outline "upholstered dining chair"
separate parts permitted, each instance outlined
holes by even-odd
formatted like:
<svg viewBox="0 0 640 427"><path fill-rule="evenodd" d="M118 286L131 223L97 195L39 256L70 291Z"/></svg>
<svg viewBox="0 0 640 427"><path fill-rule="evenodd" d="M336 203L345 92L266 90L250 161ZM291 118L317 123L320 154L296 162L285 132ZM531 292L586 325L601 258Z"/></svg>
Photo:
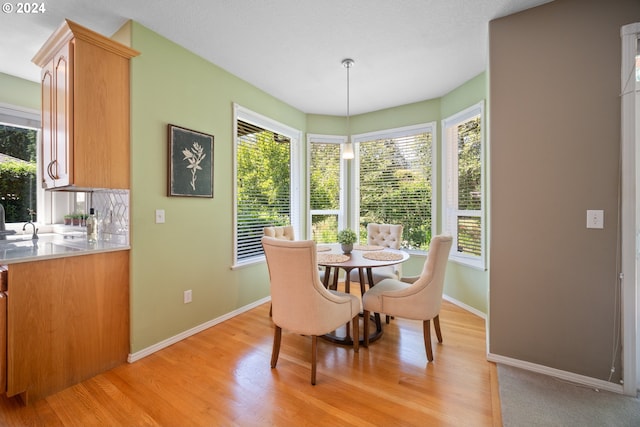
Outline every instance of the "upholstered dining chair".
<svg viewBox="0 0 640 427"><path fill-rule="evenodd" d="M263 232L264 236L272 237L273 238L292 241L295 240L295 235L293 226L289 225L287 226L269 226L263 228ZM270 306L269 316L272 316L272 309Z"/></svg>
<svg viewBox="0 0 640 427"><path fill-rule="evenodd" d="M443 343L439 320L439 314L441 305L446 267L449 253L452 243L452 236L440 235L434 237L431 241L427 257L421 273L417 278L406 277L402 280L392 279L384 279L366 292L363 297L363 315L366 320L370 312L383 313L389 316L423 321L423 335L428 362L434 361L431 342L430 321L432 318L438 342ZM368 322L364 322L364 347L368 346Z"/></svg>
<svg viewBox="0 0 640 427"><path fill-rule="evenodd" d="M384 248L399 249L402 241L403 225L393 224L389 224L367 223L367 245L374 246L380 246ZM373 283L375 284L386 278L400 279L401 275L401 264L397 264L392 266L377 267L372 270L373 278ZM360 282L358 270L351 271L350 282ZM365 289L364 284L360 284L362 293Z"/></svg>
<svg viewBox="0 0 640 427"><path fill-rule="evenodd" d="M295 239L295 234L293 226L289 225L287 226L269 226L263 228L263 232L264 236L270 237L283 240L294 241ZM319 270L320 280L323 281L324 279L325 272ZM269 315L272 316L272 310L270 307Z"/></svg>
<svg viewBox="0 0 640 427"><path fill-rule="evenodd" d="M353 350L358 353L359 341L359 320L360 302L357 296L326 289L320 281L317 270L316 245L312 240L292 241L282 240L269 237L262 237L262 242L268 266L272 299L272 319L275 325L271 364L272 369L276 367L280 348L282 329L297 334L311 336L312 351L311 358L311 384L316 385L317 346L317 337L329 333L351 321L353 330Z"/></svg>
<svg viewBox="0 0 640 427"><path fill-rule="evenodd" d="M292 241L295 240L295 235L293 226L289 225L287 226L272 226L264 227L263 232L265 236Z"/></svg>

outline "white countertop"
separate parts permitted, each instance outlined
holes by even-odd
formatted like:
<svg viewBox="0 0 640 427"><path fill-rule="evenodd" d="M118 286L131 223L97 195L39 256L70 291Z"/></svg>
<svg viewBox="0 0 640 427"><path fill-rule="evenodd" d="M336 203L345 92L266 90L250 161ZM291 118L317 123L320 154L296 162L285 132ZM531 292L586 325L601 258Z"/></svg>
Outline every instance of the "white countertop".
<svg viewBox="0 0 640 427"><path fill-rule="evenodd" d="M114 242L99 241L96 243L88 243L85 238L65 238L64 236L55 234L48 235L40 236L37 240L33 240L26 236L19 239L7 240L0 240L0 264L10 264L35 261L65 257L85 255L89 254L130 249L130 245Z"/></svg>

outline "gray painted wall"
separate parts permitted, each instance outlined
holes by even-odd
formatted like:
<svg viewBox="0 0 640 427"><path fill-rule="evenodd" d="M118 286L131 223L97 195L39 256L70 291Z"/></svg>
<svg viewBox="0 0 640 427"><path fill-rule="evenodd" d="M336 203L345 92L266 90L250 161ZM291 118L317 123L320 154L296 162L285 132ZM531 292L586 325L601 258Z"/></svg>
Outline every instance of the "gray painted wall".
<svg viewBox="0 0 640 427"><path fill-rule="evenodd" d="M489 94L491 187L490 300L489 349L490 353L604 380L608 379L613 359L616 369L613 381L620 380L620 351L614 356L614 321L619 321L616 306L618 185L620 141L620 108L621 26L640 20L640 0L558 0L536 8L490 22ZM604 209L606 226L602 230L586 229L587 209Z"/></svg>

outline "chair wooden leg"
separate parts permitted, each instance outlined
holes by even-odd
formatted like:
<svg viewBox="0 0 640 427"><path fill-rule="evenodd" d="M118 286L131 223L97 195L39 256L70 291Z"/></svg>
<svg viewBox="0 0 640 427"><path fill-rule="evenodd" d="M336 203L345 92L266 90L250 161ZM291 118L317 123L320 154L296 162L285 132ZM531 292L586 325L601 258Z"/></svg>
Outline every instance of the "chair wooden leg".
<svg viewBox="0 0 640 427"><path fill-rule="evenodd" d="M433 355L431 341L430 324L430 320L424 320L423 323L423 331L425 347L428 361L431 362L433 361Z"/></svg>
<svg viewBox="0 0 640 427"><path fill-rule="evenodd" d="M352 319L353 327L353 346L354 352L359 352L359 335L360 337L359 328L359 314L355 314L357 315ZM368 323L366 318L364 318L365 325L367 323Z"/></svg>
<svg viewBox="0 0 640 427"><path fill-rule="evenodd" d="M433 320L434 322L434 327L439 344L443 342L443 340L441 332L439 319L439 315L436 315Z"/></svg>
<svg viewBox="0 0 640 427"><path fill-rule="evenodd" d="M367 348L369 343L369 318L370 314L369 311L364 310L363 313L363 345L366 349Z"/></svg>
<svg viewBox="0 0 640 427"><path fill-rule="evenodd" d="M312 359L311 380L311 384L314 385L316 384L316 374L317 352L317 336L313 334L312 339Z"/></svg>
<svg viewBox="0 0 640 427"><path fill-rule="evenodd" d="M281 339L281 331L282 331L281 327L275 325L274 339L272 353L271 364L271 368L275 368L276 366L279 354Z"/></svg>

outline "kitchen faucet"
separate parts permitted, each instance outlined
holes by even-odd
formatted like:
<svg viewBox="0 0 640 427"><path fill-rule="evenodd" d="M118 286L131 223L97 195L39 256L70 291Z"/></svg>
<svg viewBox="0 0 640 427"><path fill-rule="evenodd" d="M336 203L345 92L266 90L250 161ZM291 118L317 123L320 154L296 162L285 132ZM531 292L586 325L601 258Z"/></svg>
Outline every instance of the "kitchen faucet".
<svg viewBox="0 0 640 427"><path fill-rule="evenodd" d="M34 223L29 220L29 222L25 223L23 227L23 231L25 231L27 226L27 225L31 225L33 228L32 240L34 240L38 239L37 231L38 231Z"/></svg>

